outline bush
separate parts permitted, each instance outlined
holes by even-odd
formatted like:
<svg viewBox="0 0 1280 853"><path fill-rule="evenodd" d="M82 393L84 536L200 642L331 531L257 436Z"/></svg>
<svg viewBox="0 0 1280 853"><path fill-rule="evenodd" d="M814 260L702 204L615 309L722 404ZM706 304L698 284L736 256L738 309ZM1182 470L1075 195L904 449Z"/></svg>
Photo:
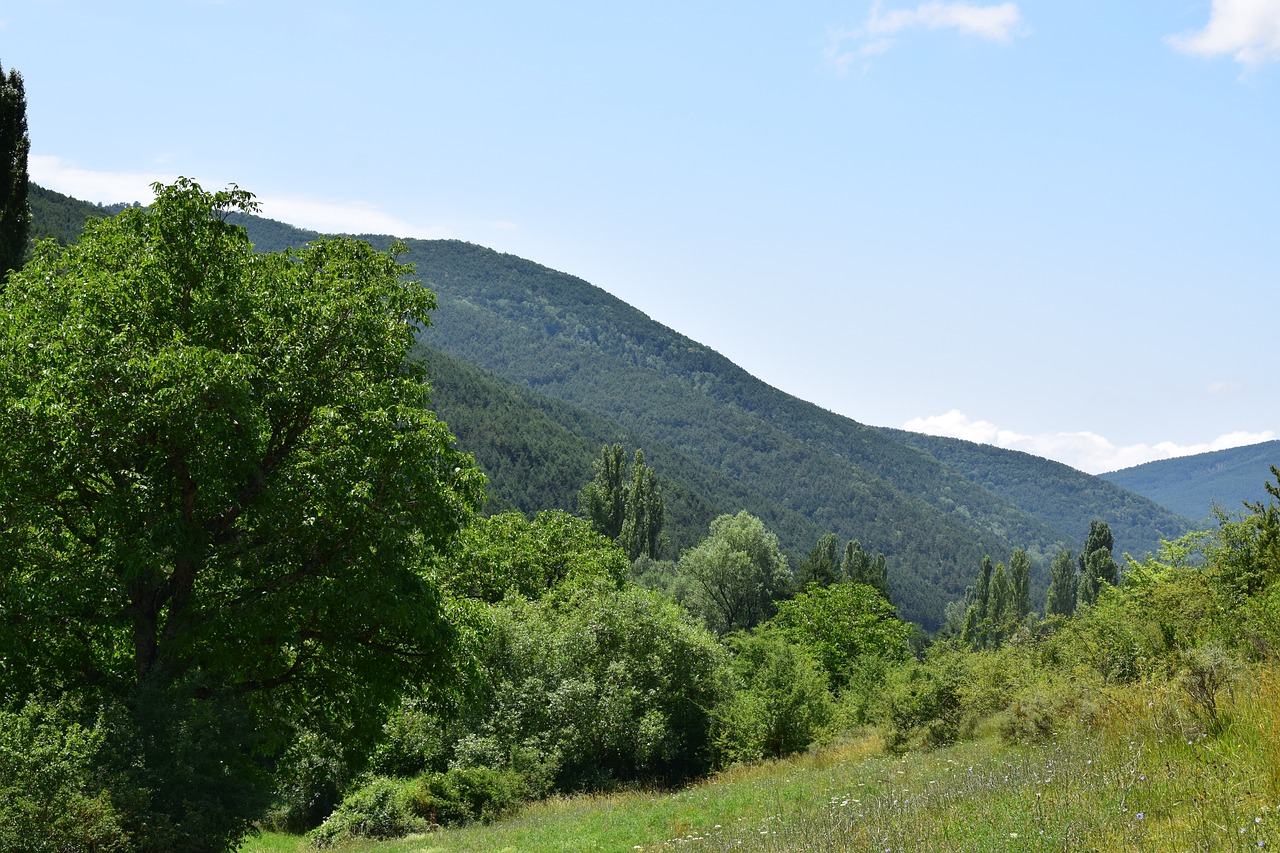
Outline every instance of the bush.
<svg viewBox="0 0 1280 853"><path fill-rule="evenodd" d="M952 661L945 659L923 664L911 664L893 672L886 686L885 704L886 746L890 751L901 753L917 749L928 749L951 744L958 740L965 728L961 697L962 669Z"/></svg>
<svg viewBox="0 0 1280 853"><path fill-rule="evenodd" d="M32 700L17 712L0 711L0 851L7 853L50 853L66 851L98 851L104 853L134 849L128 832L107 791L102 769L105 729L103 717L85 722L83 711L67 700L45 704Z"/></svg>
<svg viewBox="0 0 1280 853"><path fill-rule="evenodd" d="M376 777L346 797L332 814L307 837L312 847L319 848L332 847L357 838L388 839L430 830L432 822L417 809L421 799L417 781Z"/></svg>
<svg viewBox="0 0 1280 853"><path fill-rule="evenodd" d="M475 821L491 822L512 811L527 799L528 789L522 776L515 771L478 768L454 768L444 773L431 773L409 780L375 777L346 797L332 814L309 835L310 844L317 848L333 847L357 839L387 839L428 831L438 826L463 824Z"/></svg>
<svg viewBox="0 0 1280 853"><path fill-rule="evenodd" d="M350 778L349 768L339 748L331 739L312 731L302 731L276 764L276 800L263 823L267 829L291 833L304 832L320 825L341 801L343 792Z"/></svg>
<svg viewBox="0 0 1280 853"><path fill-rule="evenodd" d="M718 763L722 765L785 756L809 747L832 718L834 709L823 670L802 648L790 642L779 631L758 629L749 633L730 636L728 642L734 654L733 668L737 681L735 692L717 709L715 731Z"/></svg>
<svg viewBox="0 0 1280 853"><path fill-rule="evenodd" d="M528 798L529 791L522 775L515 771L477 767L451 769L444 773L429 774L418 779L414 802L414 813L425 815L432 824L460 824L475 821L491 822L512 811Z"/></svg>

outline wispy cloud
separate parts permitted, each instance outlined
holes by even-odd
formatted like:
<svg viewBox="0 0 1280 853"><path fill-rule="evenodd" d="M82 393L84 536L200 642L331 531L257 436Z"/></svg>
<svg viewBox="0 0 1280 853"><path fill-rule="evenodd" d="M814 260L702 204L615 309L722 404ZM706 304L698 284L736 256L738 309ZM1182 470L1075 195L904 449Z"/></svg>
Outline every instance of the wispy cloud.
<svg viewBox="0 0 1280 853"><path fill-rule="evenodd" d="M1168 36L1166 41L1181 52L1208 57L1231 55L1239 63L1252 67L1268 62L1280 61L1280 0L1213 0L1209 21L1203 30L1187 34Z"/></svg>
<svg viewBox="0 0 1280 853"><path fill-rule="evenodd" d="M903 425L903 430L962 439L1025 452L1062 462L1085 472L1096 474L1117 470L1148 462L1249 445L1275 439L1276 433L1268 430L1259 432L1237 431L1225 434L1204 442L1181 445L1171 441L1118 445L1101 435L1089 431L1048 433L1036 435L1029 435L1002 428L988 421L971 419L959 410L952 410L944 414L912 419Z"/></svg>
<svg viewBox="0 0 1280 853"><path fill-rule="evenodd" d="M824 56L841 73L857 62L885 52L896 43L894 36L913 29L953 30L963 35L1008 43L1019 31L1021 16L1016 3L1007 2L996 5L981 5L964 2L926 2L913 9L884 9L881 0L875 0L864 23L853 29L832 31Z"/></svg>
<svg viewBox="0 0 1280 853"><path fill-rule="evenodd" d="M391 215L371 204L361 201L325 199L302 195L266 194L257 197L262 216L321 233L380 234L427 239L454 237L478 231L510 230L517 226L508 222L491 220L422 225ZM29 157L29 170L32 180L41 186L84 200L102 203L131 202L150 203L154 197L150 187L155 182L170 183L178 177L177 172L109 172L84 169L55 156ZM221 188L222 184L205 180L197 175L187 175L209 189Z"/></svg>

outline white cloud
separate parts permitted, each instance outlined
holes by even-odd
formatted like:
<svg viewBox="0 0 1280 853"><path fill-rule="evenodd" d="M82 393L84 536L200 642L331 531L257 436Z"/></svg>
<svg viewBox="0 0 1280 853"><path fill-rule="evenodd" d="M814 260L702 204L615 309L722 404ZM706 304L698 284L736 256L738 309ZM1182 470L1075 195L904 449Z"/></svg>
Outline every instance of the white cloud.
<svg viewBox="0 0 1280 853"><path fill-rule="evenodd" d="M429 239L458 236L465 231L509 230L517 226L509 222L486 220L422 226L391 215L371 204L359 201L329 200L297 195L268 195L255 197L260 205L259 215L299 227L324 233L388 234L400 237ZM30 156L28 166L31 179L36 184L79 199L99 203L135 202L150 203L154 197L149 185L156 182L171 183L178 177L178 173L156 172L148 173L104 172L79 168L57 156ZM188 175L207 189L222 188L221 184Z"/></svg>
<svg viewBox="0 0 1280 853"><path fill-rule="evenodd" d="M925 2L913 9L883 10L881 0L875 0L864 24L853 29L832 31L824 56L842 74L854 63L885 52L895 44L893 36L912 29L952 29L964 35L1008 43L1016 35L1022 19L1017 3L1007 2L996 5L980 5L964 2Z"/></svg>
<svg viewBox="0 0 1280 853"><path fill-rule="evenodd" d="M903 425L903 429L927 434L957 438L1025 452L1062 462L1085 472L1096 474L1122 469L1147 462L1249 445L1275 439L1277 434L1272 431L1253 432L1237 431L1225 434L1205 442L1183 445L1168 441L1146 444L1117 445L1105 437L1089 431L1051 433L1028 435L1001 428L988 421L972 420L957 409L944 414L912 419Z"/></svg>
<svg viewBox="0 0 1280 853"><path fill-rule="evenodd" d="M1186 53L1210 57L1232 55L1236 61L1248 66L1254 66L1267 62L1280 61L1280 0L1213 0L1209 21L1203 30L1193 33L1166 37L1166 41L1177 49Z"/></svg>

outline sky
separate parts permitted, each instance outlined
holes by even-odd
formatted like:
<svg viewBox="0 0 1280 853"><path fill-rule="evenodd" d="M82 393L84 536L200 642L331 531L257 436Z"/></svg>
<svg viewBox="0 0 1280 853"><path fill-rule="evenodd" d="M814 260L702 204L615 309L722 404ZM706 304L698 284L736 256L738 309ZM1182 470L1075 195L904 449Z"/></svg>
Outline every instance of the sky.
<svg viewBox="0 0 1280 853"><path fill-rule="evenodd" d="M1280 311L1280 0L1104 0L760 2L385 2L194 0L119 3L0 0L0 64L24 75L33 182L98 203L150 200L149 183L187 175L211 190L235 184L256 194L265 216L320 231L464 239L579 276L720 353L772 385L861 422L960 437L1053 457L1090 473L1280 437L1276 329Z"/></svg>

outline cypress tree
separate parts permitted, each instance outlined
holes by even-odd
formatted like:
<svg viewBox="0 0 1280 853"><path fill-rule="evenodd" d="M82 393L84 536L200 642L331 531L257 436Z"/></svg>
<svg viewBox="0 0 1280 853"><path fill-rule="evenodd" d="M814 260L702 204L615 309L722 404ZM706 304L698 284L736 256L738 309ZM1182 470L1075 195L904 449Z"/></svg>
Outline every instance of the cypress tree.
<svg viewBox="0 0 1280 853"><path fill-rule="evenodd" d="M6 75L0 65L0 284L7 279L9 271L19 269L23 263L30 220L28 201L28 178L27 163L30 143L27 131L25 92L22 76L14 68Z"/></svg>

